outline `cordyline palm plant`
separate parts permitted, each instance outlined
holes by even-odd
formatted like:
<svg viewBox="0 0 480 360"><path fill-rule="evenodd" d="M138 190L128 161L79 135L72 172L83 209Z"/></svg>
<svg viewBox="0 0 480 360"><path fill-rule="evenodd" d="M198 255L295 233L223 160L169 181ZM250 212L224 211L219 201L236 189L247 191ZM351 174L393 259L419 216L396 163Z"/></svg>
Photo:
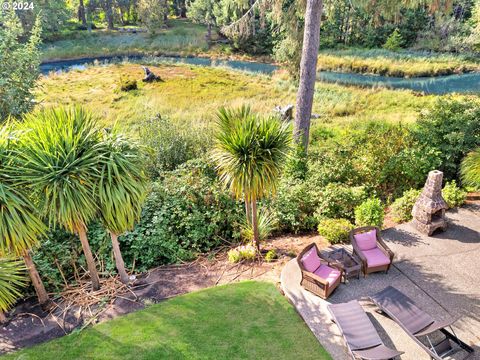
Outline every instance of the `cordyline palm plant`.
<svg viewBox="0 0 480 360"><path fill-rule="evenodd" d="M68 108L48 109L25 116L21 128L25 130L25 134L20 138L21 147L20 160L23 184L31 188L40 201L39 211L52 224L59 224L67 230L79 236L85 256L94 291L101 287L99 278L87 237L87 231L86 224L94 218L98 209L95 196L96 188L99 182L101 174L100 165L104 151L104 144L102 140L102 134L92 116L80 108Z"/></svg>
<svg viewBox="0 0 480 360"><path fill-rule="evenodd" d="M217 118L218 131L216 135L216 142L212 153L212 157L215 163L221 179L228 188L239 198L244 197L246 208L247 221L251 222L253 230L253 242L258 250L260 245L257 218L257 200L270 193L274 193L291 144L291 134L288 125L273 117L262 118L252 113L248 107L243 107L237 110L227 110L222 108L218 111Z"/></svg>
<svg viewBox="0 0 480 360"><path fill-rule="evenodd" d="M6 321L5 314L15 302L17 298L21 296L20 290L26 283L24 273L24 267L21 261L3 258L0 261L0 322Z"/></svg>
<svg viewBox="0 0 480 360"><path fill-rule="evenodd" d="M37 215L37 210L32 203L25 195L24 188L19 184L18 159L17 152L14 150L15 136L9 125L5 125L0 130L0 234L0 255L3 257L8 256L23 257L40 304L45 308L49 306L49 298L44 286L33 261L30 250L34 247L38 245L40 236L44 234L45 226Z"/></svg>
<svg viewBox="0 0 480 360"><path fill-rule="evenodd" d="M122 282L127 284L129 280L119 246L118 236L131 229L139 218L146 195L146 178L143 171L140 147L134 142L114 132L105 135L104 139L105 145L105 154L102 160L100 181L97 190L98 201L102 222L111 235L112 245L117 269Z"/></svg>
<svg viewBox="0 0 480 360"><path fill-rule="evenodd" d="M463 182L467 185L480 189L480 147L474 151L470 153L466 156L462 162L461 167L461 174Z"/></svg>

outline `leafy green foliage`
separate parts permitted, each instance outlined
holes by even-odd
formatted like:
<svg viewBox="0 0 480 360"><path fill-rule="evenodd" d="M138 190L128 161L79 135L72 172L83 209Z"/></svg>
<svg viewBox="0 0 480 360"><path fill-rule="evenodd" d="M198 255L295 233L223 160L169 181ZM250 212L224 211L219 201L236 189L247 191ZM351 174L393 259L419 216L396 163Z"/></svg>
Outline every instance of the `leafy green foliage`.
<svg viewBox="0 0 480 360"><path fill-rule="evenodd" d="M415 133L418 142L426 149L433 148L438 152L438 157L441 162L438 169L444 172L445 179L449 180L457 178L461 161L468 153L480 145L480 123L478 120L480 117L480 101L473 97L461 99L447 98L440 98L432 108L425 112L421 113Z"/></svg>
<svg viewBox="0 0 480 360"><path fill-rule="evenodd" d="M20 128L26 132L20 137L19 163L22 180L34 193L40 201L40 210L42 215L48 219L51 225L59 224L72 233L78 231L80 225L88 224L95 216L98 208L94 194L96 187L100 180L101 172L99 166L103 151L102 134L93 118L81 108L69 108L48 109L26 115Z"/></svg>
<svg viewBox="0 0 480 360"><path fill-rule="evenodd" d="M397 51L403 47L404 43L403 37L402 36L397 28L396 28L387 39L383 47L384 48L391 51Z"/></svg>
<svg viewBox="0 0 480 360"><path fill-rule="evenodd" d="M267 262L271 262L275 261L278 257L278 255L275 249L272 249L268 251L265 256L265 261Z"/></svg>
<svg viewBox="0 0 480 360"><path fill-rule="evenodd" d="M405 191L401 197L396 199L392 204L390 208L390 213L394 221L399 222L404 222L412 220L412 211L416 201L420 195L421 190L411 189L406 191Z"/></svg>
<svg viewBox="0 0 480 360"><path fill-rule="evenodd" d="M317 205L316 198L311 193L312 189L306 181L288 179L283 177L280 182L278 190L275 197L272 202L272 208L278 219L279 230L289 232L297 233L303 231L309 231L314 229L317 223L314 214Z"/></svg>
<svg viewBox="0 0 480 360"><path fill-rule="evenodd" d="M442 190L442 195L447 204L449 208L453 208L461 206L464 204L467 196L467 192L457 186L456 181L452 180L451 182L447 182Z"/></svg>
<svg viewBox="0 0 480 360"><path fill-rule="evenodd" d="M146 167L151 178L157 178L164 171L169 171L174 170L179 166L189 160L199 157L209 149L212 143L211 137L211 133L208 129L190 122L183 123L179 122L175 122L167 118L158 115L144 122L140 128L140 136L143 144L148 148Z"/></svg>
<svg viewBox="0 0 480 360"><path fill-rule="evenodd" d="M15 303L17 298L21 297L20 289L25 286L26 282L24 271L25 271L24 264L20 261L10 259L0 258L0 311L3 312L8 311L11 306Z"/></svg>
<svg viewBox="0 0 480 360"><path fill-rule="evenodd" d="M356 226L360 227L367 226L376 226L382 229L383 225L384 215L384 210L383 205L380 199L376 198L370 198L355 208L355 222Z"/></svg>
<svg viewBox="0 0 480 360"><path fill-rule="evenodd" d="M277 227L278 223L277 219L274 213L267 209L260 208L257 215L258 226L259 240L262 241L266 240ZM254 238L253 227L250 221L244 221L241 227L241 235L243 239L249 241L253 241Z"/></svg>
<svg viewBox="0 0 480 360"><path fill-rule="evenodd" d="M319 221L318 229L319 235L321 235L332 244L335 244L348 241L349 237L349 233L354 227L349 220L345 219L330 219L326 218Z"/></svg>
<svg viewBox="0 0 480 360"><path fill-rule="evenodd" d="M350 220L354 220L354 209L366 199L367 195L363 187L351 187L335 183L331 183L319 191L318 198L317 208L315 212L315 217L319 220L323 218L345 218Z"/></svg>
<svg viewBox="0 0 480 360"><path fill-rule="evenodd" d="M0 128L0 174L0 257L9 255L21 256L24 251L30 249L38 244L38 238L45 232L45 227L38 215L36 207L26 195L26 188L20 185L19 180L21 173L18 169L18 153L13 147L17 143L15 138L18 134L11 131L11 129L8 125Z"/></svg>
<svg viewBox="0 0 480 360"><path fill-rule="evenodd" d="M39 68L40 60L38 47L40 43L40 38L41 30L38 16L29 37L24 32L20 22L12 6L10 6L11 10L5 11L0 11L0 49L0 123L9 116L18 117L22 114L32 109L34 105L34 97L33 90L39 74ZM20 39L27 37L24 43Z"/></svg>
<svg viewBox="0 0 480 360"><path fill-rule="evenodd" d="M216 141L212 154L212 158L216 165L221 181L239 198L244 195L247 200L259 199L276 190L277 184L287 156L291 142L291 133L288 125L273 117L262 118L252 113L247 106L236 110L230 110L223 108L218 111L217 118L218 133L216 135Z"/></svg>
<svg viewBox="0 0 480 360"><path fill-rule="evenodd" d="M480 148L477 149L468 154L463 160L461 166L461 173L463 182L467 185L471 186L475 188L480 189Z"/></svg>
<svg viewBox="0 0 480 360"><path fill-rule="evenodd" d="M98 200L99 212L103 223L108 230L118 235L133 229L135 222L139 219L144 201L146 196L147 185L143 167L143 161L140 146L134 141L114 131L113 133L106 134L102 140L104 142L103 155L101 161L99 182L96 188Z"/></svg>
<svg viewBox="0 0 480 360"><path fill-rule="evenodd" d="M144 270L158 265L191 259L198 253L208 251L223 243L227 239L239 239L239 225L244 212L241 204L232 199L222 188L211 165L199 160L188 162L175 171L165 173L163 179L153 184L144 206L140 220L134 230L119 238L122 246L124 258L127 266L135 260L137 269Z"/></svg>
<svg viewBox="0 0 480 360"><path fill-rule="evenodd" d="M165 0L138 0L138 15L141 22L147 29L149 33L154 34L160 30L165 23L165 16L168 12L167 1Z"/></svg>
<svg viewBox="0 0 480 360"><path fill-rule="evenodd" d="M234 263L240 262L241 261L246 260L246 261L255 259L257 252L256 247L250 244L248 245L242 245L228 251L228 258L229 262Z"/></svg>

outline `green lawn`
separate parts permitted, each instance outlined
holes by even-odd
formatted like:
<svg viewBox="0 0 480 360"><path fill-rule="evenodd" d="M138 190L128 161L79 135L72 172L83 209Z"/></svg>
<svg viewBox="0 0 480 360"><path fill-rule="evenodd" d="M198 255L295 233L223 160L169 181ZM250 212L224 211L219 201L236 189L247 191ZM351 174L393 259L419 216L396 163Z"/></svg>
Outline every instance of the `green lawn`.
<svg viewBox="0 0 480 360"><path fill-rule="evenodd" d="M272 284L259 282L243 282L230 285L216 287L178 297L136 312L38 346L8 355L1 358L22 360L35 359L204 359L312 359L319 360L331 358L321 346L294 309Z"/></svg>
<svg viewBox="0 0 480 360"><path fill-rule="evenodd" d="M124 33L116 31L97 30L90 33L85 31L73 34L67 38L51 42L46 42L42 47L42 60L63 59L93 56L110 55L139 54L172 54L187 55L205 52L209 48L205 38L206 28L205 26L193 23L187 20L181 20L171 19L169 22L169 28L161 30L158 34L152 35L145 33Z"/></svg>

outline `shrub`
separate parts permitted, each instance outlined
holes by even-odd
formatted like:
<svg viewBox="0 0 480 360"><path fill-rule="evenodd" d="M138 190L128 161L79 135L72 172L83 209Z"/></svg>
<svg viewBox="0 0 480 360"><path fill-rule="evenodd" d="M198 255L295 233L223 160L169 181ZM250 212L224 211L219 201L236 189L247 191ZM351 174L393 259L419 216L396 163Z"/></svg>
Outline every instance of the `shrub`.
<svg viewBox="0 0 480 360"><path fill-rule="evenodd" d="M129 79L125 80L121 79L120 83L120 87L121 91L123 91L127 92L133 90L137 90L138 88L137 81L135 80Z"/></svg>
<svg viewBox="0 0 480 360"><path fill-rule="evenodd" d="M257 216L258 228L259 236L259 240L262 241L266 240L270 235L277 227L277 219L273 213L266 209L259 209ZM253 233L253 228L252 224L245 219L241 229L241 234L243 239L247 241L253 241L254 238Z"/></svg>
<svg viewBox="0 0 480 360"><path fill-rule="evenodd" d="M455 180L450 181L452 182L447 182L444 187L442 191L442 195L447 204L449 208L453 208L461 206L464 204L467 196L467 192L458 187Z"/></svg>
<svg viewBox="0 0 480 360"><path fill-rule="evenodd" d="M209 164L201 160L189 161L173 172L164 173L164 178L153 184L142 213L140 221L133 231L120 238L125 261L135 262L136 266L142 270L162 264L174 263L178 261L192 259L196 254L208 251L220 245L226 239L239 239L239 230L236 224L240 224L243 214L243 205L234 200L223 188L217 179L213 167Z"/></svg>
<svg viewBox="0 0 480 360"><path fill-rule="evenodd" d="M277 253L275 249L272 249L267 252L265 256L265 261L268 262L272 262L278 258L278 257Z"/></svg>
<svg viewBox="0 0 480 360"><path fill-rule="evenodd" d="M460 164L465 155L476 147L480 145L480 120L480 101L472 97L460 99L448 98L440 98L430 110L421 113L414 133L419 144L425 148L433 148L437 150L440 161L440 165L437 169L444 172L445 179L450 180L456 178L459 171Z"/></svg>
<svg viewBox="0 0 480 360"><path fill-rule="evenodd" d="M345 218L351 220L354 218L354 209L366 199L366 193L364 187L351 187L335 183L331 183L319 191L319 195L315 217L318 220L324 218Z"/></svg>
<svg viewBox="0 0 480 360"><path fill-rule="evenodd" d="M313 216L316 206L315 198L312 194L311 188L307 182L298 180L283 178L280 183L277 193L273 201L271 206L278 220L278 225L279 229L285 232L292 232L297 233L301 231L309 231L314 229L317 222Z"/></svg>
<svg viewBox="0 0 480 360"><path fill-rule="evenodd" d="M367 200L355 208L355 224L360 227L363 226L376 226L381 228L383 226L384 214L384 209L382 204L380 200L376 198L372 198Z"/></svg>
<svg viewBox="0 0 480 360"><path fill-rule="evenodd" d="M234 263L236 263L245 260L251 260L255 259L257 253L256 249L253 245L249 244L249 245L240 246L235 248L228 251L228 258L229 262Z"/></svg>
<svg viewBox="0 0 480 360"><path fill-rule="evenodd" d="M329 219L325 218L325 219L320 220L318 227L318 231L320 235L321 235L332 244L348 241L349 236L349 232L353 229L353 226L349 220L345 219Z"/></svg>
<svg viewBox="0 0 480 360"><path fill-rule="evenodd" d="M383 48L387 50L396 51L400 50L403 46L404 42L403 38L398 29L395 29L387 39L384 45L383 44Z"/></svg>
<svg viewBox="0 0 480 360"><path fill-rule="evenodd" d="M390 212L394 221L399 222L404 222L412 220L412 211L416 201L420 195L421 190L411 189L403 193L402 197L396 199L392 204L390 208Z"/></svg>
<svg viewBox="0 0 480 360"><path fill-rule="evenodd" d="M148 152L147 171L152 178L156 178L164 171L171 171L189 160L199 157L209 149L212 142L208 129L189 123L174 122L157 114L156 116L145 121L140 128L140 137L149 150Z"/></svg>

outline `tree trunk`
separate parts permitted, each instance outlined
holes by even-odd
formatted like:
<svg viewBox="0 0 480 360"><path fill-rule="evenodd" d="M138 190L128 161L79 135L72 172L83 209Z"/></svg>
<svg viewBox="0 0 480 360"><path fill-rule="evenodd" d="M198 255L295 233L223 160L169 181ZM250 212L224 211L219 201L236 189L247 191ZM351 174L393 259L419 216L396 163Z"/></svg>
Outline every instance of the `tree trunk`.
<svg viewBox="0 0 480 360"><path fill-rule="evenodd" d="M91 8L91 4L89 3L86 8L86 15L87 25L87 29L89 33L92 32L92 25L93 17L92 12L93 14L93 9Z"/></svg>
<svg viewBox="0 0 480 360"><path fill-rule="evenodd" d="M112 7L112 0L105 0L105 12L107 20L107 26L108 30L113 30L114 28L113 10Z"/></svg>
<svg viewBox="0 0 480 360"><path fill-rule="evenodd" d="M318 56L320 33L320 24L323 4L321 0L307 0L307 4L305 18L305 26L301 61L300 68L300 78L296 106L296 113L294 125L294 136L296 141L303 144L305 151L307 151L309 138L310 121L314 94L316 75L316 69Z"/></svg>
<svg viewBox="0 0 480 360"><path fill-rule="evenodd" d="M81 242L83 250L87 262L88 272L89 270L93 290L100 290L100 282L98 274L93 256L91 251L86 232L86 228L84 224L80 224L77 229L77 232Z"/></svg>
<svg viewBox="0 0 480 360"><path fill-rule="evenodd" d="M260 251L260 244L258 227L257 212L257 207L256 200L254 197L251 202L252 219L253 233L254 237L253 240L254 246L258 249L256 250Z"/></svg>
<svg viewBox="0 0 480 360"><path fill-rule="evenodd" d="M85 27L87 27L87 23L85 11L84 2L83 0L79 0L78 15L78 19L82 24Z"/></svg>
<svg viewBox="0 0 480 360"><path fill-rule="evenodd" d="M251 224L252 222L252 216L250 202L247 200L245 200L245 206L246 214L247 224Z"/></svg>
<svg viewBox="0 0 480 360"><path fill-rule="evenodd" d="M22 254L30 277L40 304L45 311L50 305L50 300L45 288L34 263L29 250L25 250Z"/></svg>
<svg viewBox="0 0 480 360"><path fill-rule="evenodd" d="M127 284L129 283L129 277L125 269L125 267L118 240L118 235L112 232L110 232L112 242L112 246L114 254L116 265L116 267L122 283Z"/></svg>
<svg viewBox="0 0 480 360"><path fill-rule="evenodd" d="M186 18L187 16L186 2L185 0L181 0L179 1L180 13L180 17L182 18Z"/></svg>
<svg viewBox="0 0 480 360"><path fill-rule="evenodd" d="M206 37L207 41L209 44L210 46L211 38L212 26L210 22L208 24L207 31L207 35Z"/></svg>
<svg viewBox="0 0 480 360"><path fill-rule="evenodd" d="M2 311L0 311L0 323L5 323L7 319L4 312Z"/></svg>

